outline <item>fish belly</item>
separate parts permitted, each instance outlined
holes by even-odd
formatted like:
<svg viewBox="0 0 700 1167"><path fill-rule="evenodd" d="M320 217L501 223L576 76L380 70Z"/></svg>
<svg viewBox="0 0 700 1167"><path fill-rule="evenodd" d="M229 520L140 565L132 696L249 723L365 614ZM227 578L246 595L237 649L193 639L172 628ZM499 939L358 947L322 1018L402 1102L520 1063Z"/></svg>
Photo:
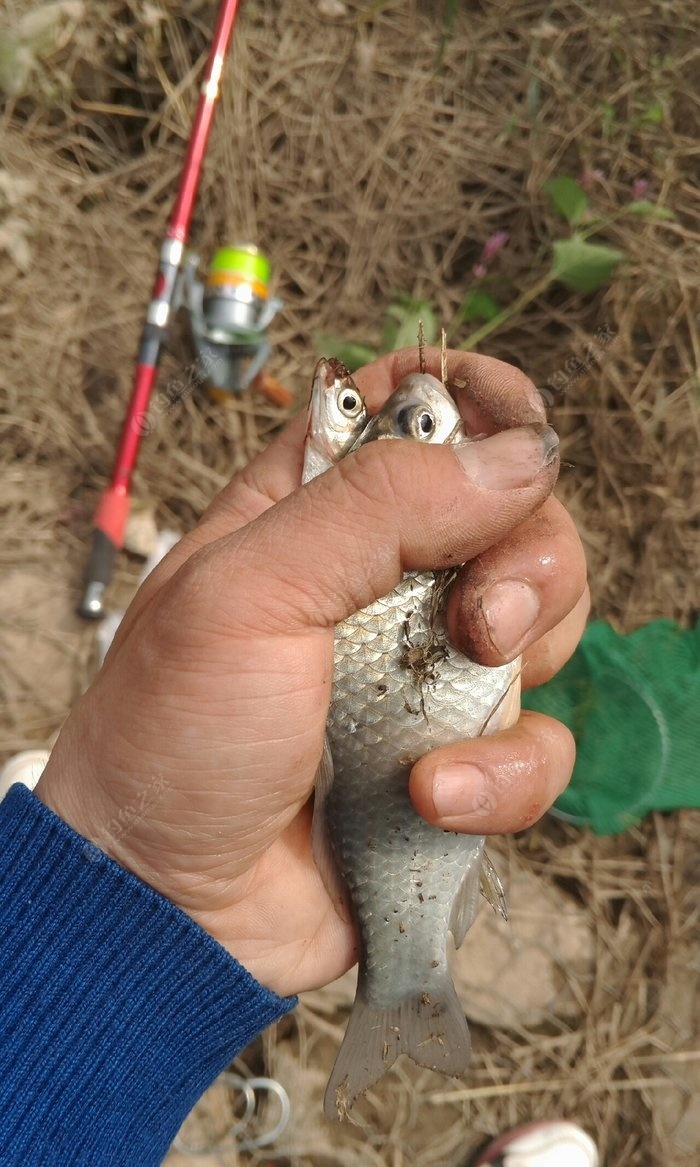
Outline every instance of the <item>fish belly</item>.
<svg viewBox="0 0 700 1167"><path fill-rule="evenodd" d="M426 989L435 979L435 969L446 969L446 945L452 907L469 865L480 864L483 838L442 831L427 824L414 810L407 793L408 769L401 769L387 775L378 774L372 784L358 780L360 772L348 773L346 766L340 765L326 803L327 822L334 857L349 890L361 937L361 978L366 1002L378 1009L393 1006L407 995Z"/></svg>

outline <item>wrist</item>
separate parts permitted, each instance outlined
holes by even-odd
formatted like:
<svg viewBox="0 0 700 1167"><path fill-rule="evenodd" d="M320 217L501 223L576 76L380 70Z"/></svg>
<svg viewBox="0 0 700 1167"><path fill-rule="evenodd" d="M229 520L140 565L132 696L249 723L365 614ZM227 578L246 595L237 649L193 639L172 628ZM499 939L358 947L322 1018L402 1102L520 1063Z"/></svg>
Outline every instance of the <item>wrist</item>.
<svg viewBox="0 0 700 1167"><path fill-rule="evenodd" d="M71 765L66 766L60 738L48 760L34 791L37 798L75 831L89 841L98 845L97 840L107 823L113 815L113 807L109 806L103 792L95 781L85 781L81 773L85 758L79 751L71 751ZM110 853L106 847L102 847L106 854Z"/></svg>
<svg viewBox="0 0 700 1167"><path fill-rule="evenodd" d="M62 731L36 787L34 793L47 807L93 847L106 855L132 874L180 906L166 891L140 861L138 849L130 845L134 834L157 798L161 796L167 784L161 775L134 794L129 792L129 782L122 785L117 774L112 782L105 780L105 764L95 765L91 760L93 753L89 742L75 732L70 720Z"/></svg>

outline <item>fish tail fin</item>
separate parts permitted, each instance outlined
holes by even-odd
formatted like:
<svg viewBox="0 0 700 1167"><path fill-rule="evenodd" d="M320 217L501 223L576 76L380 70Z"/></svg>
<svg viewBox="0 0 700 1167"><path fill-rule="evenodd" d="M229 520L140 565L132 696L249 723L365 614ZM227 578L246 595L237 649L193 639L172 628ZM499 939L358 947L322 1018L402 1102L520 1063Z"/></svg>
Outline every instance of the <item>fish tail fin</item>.
<svg viewBox="0 0 700 1167"><path fill-rule="evenodd" d="M354 1102L388 1070L400 1054L405 1053L418 1065L454 1076L461 1076L470 1061L471 1043L465 1014L447 969L431 979L429 988L384 1009L374 1009L364 1001L358 992L343 1041L330 1077L324 1100L324 1112L329 1119L345 1120Z"/></svg>

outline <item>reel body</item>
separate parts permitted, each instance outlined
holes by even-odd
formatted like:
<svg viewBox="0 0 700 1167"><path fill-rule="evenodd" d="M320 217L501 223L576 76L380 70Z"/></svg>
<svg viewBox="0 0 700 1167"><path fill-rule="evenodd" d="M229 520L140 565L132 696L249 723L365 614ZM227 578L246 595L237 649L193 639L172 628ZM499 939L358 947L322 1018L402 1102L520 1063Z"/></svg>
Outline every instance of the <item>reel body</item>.
<svg viewBox="0 0 700 1167"><path fill-rule="evenodd" d="M270 263L254 244L237 244L218 249L213 257L204 280L198 279L199 257L193 254L188 257L183 273L180 303L187 311L193 345L205 374L206 385L211 395L218 399L243 392L260 376L272 350L266 335L267 328L283 306L283 302L269 294Z"/></svg>

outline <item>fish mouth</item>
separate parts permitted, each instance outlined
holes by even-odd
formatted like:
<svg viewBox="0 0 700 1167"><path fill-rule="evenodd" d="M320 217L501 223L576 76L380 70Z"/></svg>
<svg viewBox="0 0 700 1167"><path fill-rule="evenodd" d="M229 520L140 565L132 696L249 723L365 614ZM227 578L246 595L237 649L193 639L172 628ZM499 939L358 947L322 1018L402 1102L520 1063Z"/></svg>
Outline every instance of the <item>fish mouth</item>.
<svg viewBox="0 0 700 1167"><path fill-rule="evenodd" d="M366 412L363 400L348 368L338 357L321 357L317 363L314 373L309 407L306 437L330 463L336 462L343 452L338 443L352 439L352 427L357 419L358 425L363 414L366 419ZM334 395L342 395L345 390L350 398L350 408L355 411L342 416L333 416L330 410L330 399ZM334 412L338 414L338 406Z"/></svg>
<svg viewBox="0 0 700 1167"><path fill-rule="evenodd" d="M321 357L316 365L312 381L314 388L321 387L327 391L337 382L339 383L351 376L349 369L338 357Z"/></svg>
<svg viewBox="0 0 700 1167"><path fill-rule="evenodd" d="M317 363L313 374L311 395L309 405L306 439L319 438L322 419L320 413L325 396L333 385L338 373L338 367L345 368L337 358L329 358L321 357Z"/></svg>
<svg viewBox="0 0 700 1167"><path fill-rule="evenodd" d="M333 380L341 381L352 376L349 369L339 358L333 357L328 358L321 358L319 365L324 364L331 375ZM329 387L332 382L330 380Z"/></svg>

